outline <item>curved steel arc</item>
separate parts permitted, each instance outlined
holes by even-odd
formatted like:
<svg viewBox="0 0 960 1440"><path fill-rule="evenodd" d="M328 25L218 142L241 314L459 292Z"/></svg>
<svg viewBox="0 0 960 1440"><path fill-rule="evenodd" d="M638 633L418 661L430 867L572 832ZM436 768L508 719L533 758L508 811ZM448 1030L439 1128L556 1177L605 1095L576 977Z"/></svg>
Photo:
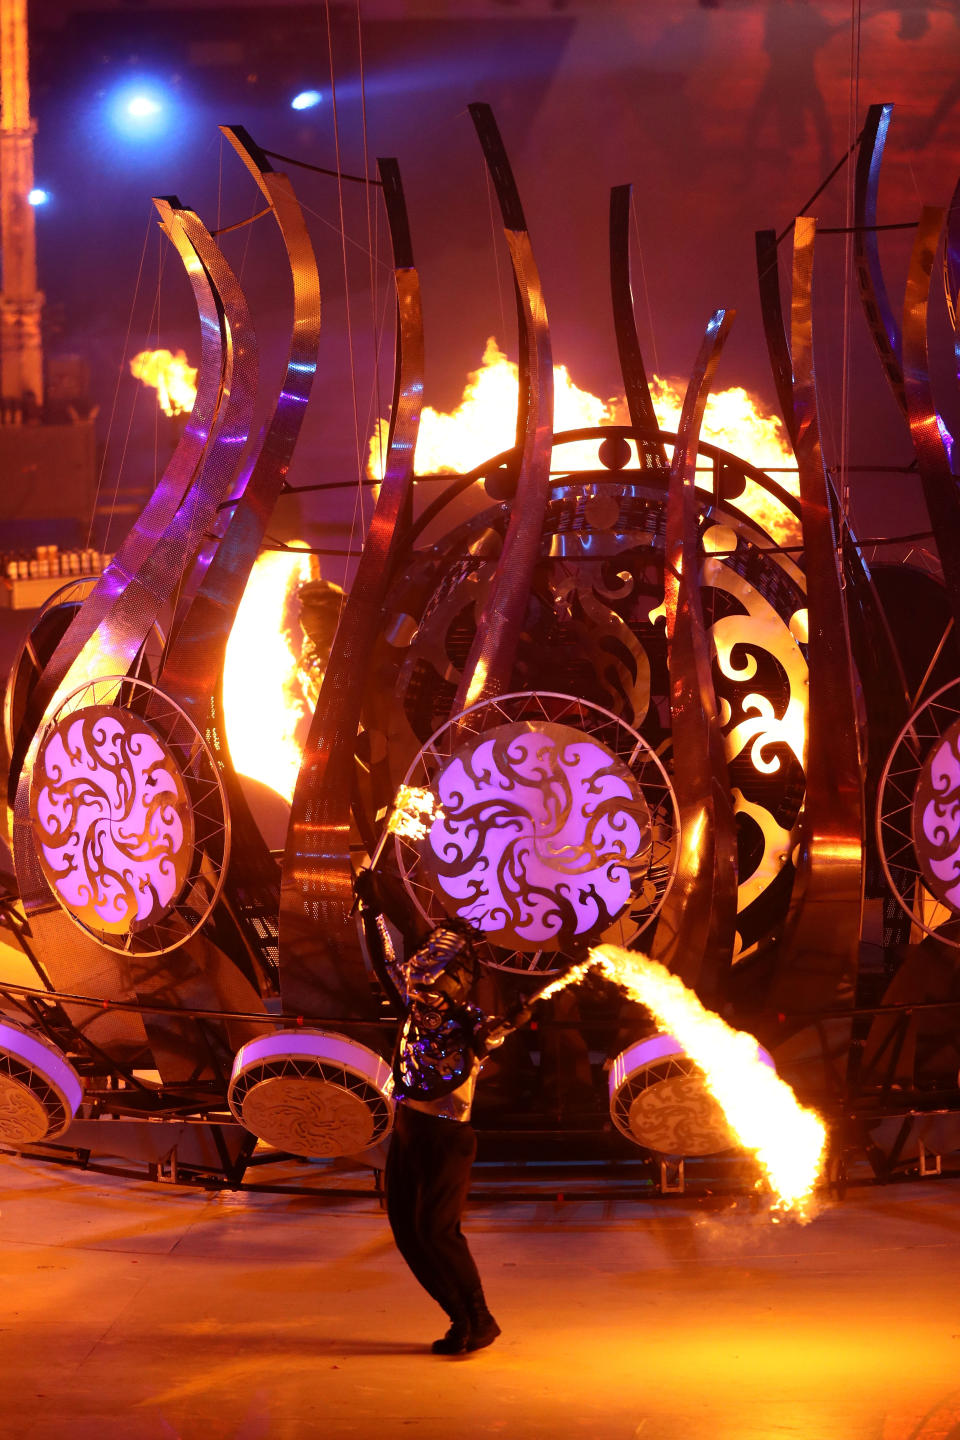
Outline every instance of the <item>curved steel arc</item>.
<svg viewBox="0 0 960 1440"><path fill-rule="evenodd" d="M489 106L477 104L469 106L500 205L517 294L521 343L520 395L518 417L518 442L521 452L516 494L498 565L461 678L453 708L458 711L509 690L518 642L524 623L547 504L553 436L553 363L548 323L540 279L516 186L503 143Z"/></svg>
<svg viewBox="0 0 960 1440"><path fill-rule="evenodd" d="M774 230L756 231L755 244L762 320L771 369L784 423L792 445L795 440L795 428L792 366L784 321L780 281L777 236Z"/></svg>
<svg viewBox="0 0 960 1440"><path fill-rule="evenodd" d="M261 174L256 161L262 153L240 127L220 127L253 173L258 176L276 219L287 252L294 292L293 326L284 377L272 413L218 517L219 538L206 543L195 565L162 666L162 683L201 725L210 718L210 700L223 666L224 655L232 624L273 510L284 484L316 374L320 327L320 287L316 261L303 214L287 176L269 169ZM193 238L204 263L217 273L219 287L239 288L216 244L198 235Z"/></svg>
<svg viewBox="0 0 960 1440"><path fill-rule="evenodd" d="M812 286L816 220L798 217L795 225L791 329L801 510L810 626L808 654L810 698L802 840L791 904L770 1001L779 1011L814 1013L852 1004L860 940L863 887L864 808L858 723L847 616L845 609L830 488L822 457L814 364L812 320Z"/></svg>
<svg viewBox="0 0 960 1440"><path fill-rule="evenodd" d="M398 312L395 391L384 477L356 573L331 650L294 795L282 874L280 922L280 980L285 1007L374 1019L378 1009L360 955L356 923L351 918L354 873L350 853L351 808L355 767L355 750L370 656L381 621L384 599L394 568L412 491L414 456L422 406L424 353L420 285L411 250L405 204L396 161L378 160L394 251Z"/></svg>
<svg viewBox="0 0 960 1440"><path fill-rule="evenodd" d="M162 669L163 684L194 717L213 745L229 799L233 844L222 898L252 953L262 985L276 994L278 987L280 873L253 818L230 759L222 697L221 679L226 649L235 616L277 500L283 488L316 373L321 319L321 294L316 259L303 213L288 177L276 171L242 127L220 127L266 196L286 249L293 291L293 324L285 372L272 414L235 484L228 505L220 512L219 536L193 568L190 592L180 609L179 624Z"/></svg>
<svg viewBox="0 0 960 1440"><path fill-rule="evenodd" d="M711 668L712 662L700 591L698 508L695 488L697 445L711 382L736 312L719 310L711 317L686 391L671 468L667 513L665 565L665 602L668 638L674 787L680 814L680 850L676 878L658 919L651 953L700 992L707 1004L718 1002L734 951L737 905L737 852L734 814Z"/></svg>
<svg viewBox="0 0 960 1440"><path fill-rule="evenodd" d="M865 315L887 379L902 414L908 414L901 358L901 337L886 288L880 259L877 226L878 189L883 155L894 105L887 103L870 105L861 136L855 176L855 210L854 259L858 288Z"/></svg>
<svg viewBox="0 0 960 1440"><path fill-rule="evenodd" d="M630 218L633 186L628 184L611 188L609 225L611 297L617 346L628 409L633 429L658 431L659 426L650 391L636 324L630 261ZM642 469L655 469L665 472L669 469L666 453L661 443L647 442L641 452Z"/></svg>
<svg viewBox="0 0 960 1440"><path fill-rule="evenodd" d="M199 466L211 438L224 383L229 384L230 357L220 301L206 271L179 222L167 223L165 218L181 208L175 197L158 202L162 229L175 248L183 264L194 295L200 323L201 348L196 400L183 434L159 482L116 553L73 620L40 677L28 705L10 769L11 799L26 751L56 690L63 685L68 671L109 614L118 596L139 570L173 518Z"/></svg>
<svg viewBox="0 0 960 1440"><path fill-rule="evenodd" d="M161 610L170 604L185 567L195 554L205 529L212 523L231 480L246 441L255 394L256 347L245 303L239 289L218 295L225 321L226 353L223 390L208 445L187 494L134 571L114 569L104 593L113 600L96 630L91 634L45 703L44 719L70 694L99 677L126 673ZM76 985L109 999L129 993L132 972L121 972L115 960L105 963L103 951L94 943L78 947L76 932L55 902L41 870L30 815L30 771L42 730L38 728L27 754L16 795L14 822L14 853L19 889L36 951L55 986ZM195 238L214 244L196 214L158 199L157 207L168 232L180 231L191 247ZM207 275L213 290L221 277ZM82 957L82 985L76 971Z"/></svg>
<svg viewBox="0 0 960 1440"><path fill-rule="evenodd" d="M960 182L957 183L948 207L944 253L943 272L945 294L948 311L954 333L954 346L956 373L960 379L960 301Z"/></svg>
<svg viewBox="0 0 960 1440"><path fill-rule="evenodd" d="M925 500L941 563L945 585L956 624L960 624L960 497L940 428L929 370L927 321L932 268L945 215L942 208L924 207L918 227L908 273L903 316L903 356L909 424Z"/></svg>

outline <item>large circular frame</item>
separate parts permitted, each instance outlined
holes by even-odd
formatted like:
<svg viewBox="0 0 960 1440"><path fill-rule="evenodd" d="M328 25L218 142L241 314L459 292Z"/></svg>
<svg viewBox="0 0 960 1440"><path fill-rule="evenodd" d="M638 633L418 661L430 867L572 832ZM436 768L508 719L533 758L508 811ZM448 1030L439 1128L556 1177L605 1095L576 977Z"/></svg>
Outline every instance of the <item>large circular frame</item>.
<svg viewBox="0 0 960 1440"><path fill-rule="evenodd" d="M443 767L471 736L481 738L486 732L525 720L575 728L604 747L631 773L650 813L652 844L642 886L600 938L628 949L655 919L672 884L678 859L679 815L674 790L662 762L636 730L609 710L572 696L554 692L514 692L478 703L448 720L424 743L407 772L403 784L416 789L430 789ZM394 836L397 868L418 911L432 927L447 922L453 909L444 909L435 887L425 873L417 843L399 833ZM549 944L538 950L508 949L479 937L475 945L481 961L490 968L517 974L550 974L562 969L576 957Z"/></svg>
<svg viewBox="0 0 960 1440"><path fill-rule="evenodd" d="M40 751L55 727L84 711L120 711L132 714L161 741L177 770L191 810L193 836L192 852L182 882L159 916L120 932L108 930L80 917L51 887L51 892L74 924L106 948L137 956L162 955L178 948L196 934L210 916L220 895L229 863L231 836L228 799L221 774L210 746L186 711L158 687L139 679L122 676L108 676L89 682L68 695L49 719L40 740ZM41 838L33 798L31 804L35 842L39 849Z"/></svg>
<svg viewBox="0 0 960 1440"><path fill-rule="evenodd" d="M926 919L917 898L925 893L931 899L960 917L960 910L933 893L923 859L918 855L914 830L914 811L918 787L923 783L936 750L960 720L960 678L947 683L920 705L904 726L893 745L882 774L878 789L875 815L877 845L887 884L901 908L919 930L954 948L960 948L960 934L953 936Z"/></svg>

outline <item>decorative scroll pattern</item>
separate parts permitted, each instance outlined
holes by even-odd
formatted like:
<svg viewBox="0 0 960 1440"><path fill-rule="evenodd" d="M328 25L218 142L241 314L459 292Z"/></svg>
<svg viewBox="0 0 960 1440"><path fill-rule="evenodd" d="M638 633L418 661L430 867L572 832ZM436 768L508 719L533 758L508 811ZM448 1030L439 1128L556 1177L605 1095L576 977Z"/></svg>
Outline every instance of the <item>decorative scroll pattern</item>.
<svg viewBox="0 0 960 1440"><path fill-rule="evenodd" d="M475 947L482 962L494 969L536 974L561 965L588 940L600 936L626 947L654 920L672 883L677 861L677 814L673 791L661 762L637 731L606 710L572 696L540 691L518 693L482 703L454 718L428 739L408 771L405 782L441 797L449 829L435 823L426 837L416 841L393 835L398 869L413 901L431 926L442 924L453 911L477 922L485 934Z"/></svg>
<svg viewBox="0 0 960 1440"><path fill-rule="evenodd" d="M913 803L913 838L916 855L927 886L941 902L960 913L960 721L956 721L930 753L919 775Z"/></svg>
<svg viewBox="0 0 960 1440"><path fill-rule="evenodd" d="M652 841L648 808L631 772L604 746L568 726L520 723L496 728L456 752L433 782L443 811L420 846L426 867L446 904L453 900L456 914L472 922L495 943L533 952L545 946L563 947L604 932L623 911L649 863Z"/></svg>
<svg viewBox="0 0 960 1440"><path fill-rule="evenodd" d="M0 1075L0 1143L16 1147L38 1142L47 1136L50 1128L50 1119L42 1101L23 1084L10 1076Z"/></svg>
<svg viewBox="0 0 960 1440"><path fill-rule="evenodd" d="M658 1153L685 1156L697 1156L717 1153L732 1148L736 1143L718 1103L706 1089L701 1075L692 1073L687 1075L678 1074L646 1087L631 1102L627 1122L632 1138Z"/></svg>
<svg viewBox="0 0 960 1440"><path fill-rule="evenodd" d="M190 804L175 761L152 729L126 711L104 706L93 706L72 714L55 725L44 741L34 767L31 797L34 827L43 872L62 905L89 928L119 934L155 921L166 912L184 884L193 855L193 822Z"/></svg>
<svg viewBox="0 0 960 1440"><path fill-rule="evenodd" d="M243 1105L243 1120L247 1128L281 1150L295 1154L328 1156L355 1153L368 1147L374 1139L375 1117L362 1096L315 1077L282 1076L263 1079L248 1092Z"/></svg>

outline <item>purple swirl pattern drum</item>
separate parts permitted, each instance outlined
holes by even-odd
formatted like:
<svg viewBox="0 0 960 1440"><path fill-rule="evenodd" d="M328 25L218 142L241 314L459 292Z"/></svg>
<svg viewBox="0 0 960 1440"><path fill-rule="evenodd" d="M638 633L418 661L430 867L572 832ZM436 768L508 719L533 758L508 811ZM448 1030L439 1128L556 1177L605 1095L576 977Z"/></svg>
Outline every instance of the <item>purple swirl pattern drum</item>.
<svg viewBox="0 0 960 1440"><path fill-rule="evenodd" d="M83 1096L81 1081L73 1067L56 1046L45 1038L5 1019L0 1021L0 1143L16 1148L56 1138L65 1132L75 1117Z"/></svg>
<svg viewBox="0 0 960 1440"><path fill-rule="evenodd" d="M597 739L567 725L525 722L496 727L456 750L432 782L440 812L419 847L424 870L444 907L476 925L494 943L528 951L562 946L604 932L628 905L638 880L648 866L652 840L649 809L631 771Z"/></svg>
<svg viewBox="0 0 960 1440"><path fill-rule="evenodd" d="M714 1154L736 1147L738 1141L731 1132L719 1103L706 1087L703 1073L671 1034L657 1034L633 1044L618 1055L609 1071L610 1115L618 1129L632 1142L665 1156L692 1157ZM776 1068L768 1052L758 1045L757 1057L771 1068Z"/></svg>
<svg viewBox="0 0 960 1440"><path fill-rule="evenodd" d="M155 922L174 903L190 869L194 846L192 810L177 764L154 730L136 715L117 707L95 705L75 711L56 723L45 738L34 767L31 790L32 821L43 873L59 903L89 930L122 935Z"/></svg>
<svg viewBox="0 0 960 1440"><path fill-rule="evenodd" d="M955 911L960 911L960 719L944 733L930 751L917 779L913 800L912 830L915 855L925 883L936 898Z"/></svg>
<svg viewBox="0 0 960 1440"><path fill-rule="evenodd" d="M337 1034L317 1030L299 1029L258 1037L240 1048L234 1061L228 1095L231 1110L242 1126L276 1149L297 1155L325 1158L359 1153L383 1140L393 1125L393 1078L389 1064L364 1045Z"/></svg>

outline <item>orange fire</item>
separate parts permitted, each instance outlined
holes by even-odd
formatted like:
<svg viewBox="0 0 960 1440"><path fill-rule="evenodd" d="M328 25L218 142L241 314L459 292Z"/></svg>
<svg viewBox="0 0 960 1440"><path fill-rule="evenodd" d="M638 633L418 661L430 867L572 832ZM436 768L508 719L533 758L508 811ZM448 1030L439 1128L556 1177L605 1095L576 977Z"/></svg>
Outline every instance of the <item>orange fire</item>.
<svg viewBox="0 0 960 1440"><path fill-rule="evenodd" d="M424 407L415 457L415 471L420 474L466 472L515 444L515 422L519 385L518 367L501 350L494 336L487 341L480 369L470 373L459 405L449 414ZM741 387L712 393L707 404L701 437L759 467L789 467L789 473L775 476L791 494L798 494L795 462L779 419L769 413ZM566 365L555 367L555 431L626 423L627 403L623 396L603 400L574 384ZM799 536L794 517L750 480L738 504L779 543L790 543ZM650 389L660 424L666 431L676 431L683 399L683 386L654 375ZM557 456L566 471L597 469L595 441L564 445ZM370 478L382 479L388 421L380 419L370 440L367 472ZM628 469L638 465L634 446Z"/></svg>
<svg viewBox="0 0 960 1440"><path fill-rule="evenodd" d="M176 354L167 349L140 352L130 362L131 374L146 385L157 389L159 404L166 415L173 416L191 413L196 399L196 384L197 368L190 365L184 351L178 350Z"/></svg>
<svg viewBox="0 0 960 1440"><path fill-rule="evenodd" d="M313 708L307 680L298 670L302 636L294 610L297 586L311 579L311 556L294 551L262 552L253 569L236 616L227 647L223 678L223 695L230 754L237 772L262 782L291 802L302 758L302 736L297 735Z"/></svg>
<svg viewBox="0 0 960 1440"><path fill-rule="evenodd" d="M388 823L387 832L412 840L421 840L433 823L444 818L444 811L436 802L434 795L429 789L400 785Z"/></svg>
<svg viewBox="0 0 960 1440"><path fill-rule="evenodd" d="M775 1196L774 1212L804 1221L809 1220L814 1188L825 1160L826 1128L816 1112L800 1105L790 1086L758 1058L755 1037L732 1029L719 1016L707 1010L694 993L664 967L640 953L605 945L590 950L588 959L539 992L542 999L580 981L589 970L597 969L649 1010L703 1072L706 1087L721 1106L729 1126L744 1148L753 1152Z"/></svg>

